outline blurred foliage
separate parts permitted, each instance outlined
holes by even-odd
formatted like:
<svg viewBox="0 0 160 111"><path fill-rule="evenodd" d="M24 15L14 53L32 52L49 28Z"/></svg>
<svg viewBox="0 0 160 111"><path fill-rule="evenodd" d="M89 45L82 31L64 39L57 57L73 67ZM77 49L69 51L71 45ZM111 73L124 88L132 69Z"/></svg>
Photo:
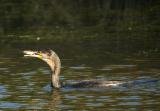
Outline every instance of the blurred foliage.
<svg viewBox="0 0 160 111"><path fill-rule="evenodd" d="M23 0L0 0L0 24L1 44L21 44L42 42L48 44L53 42L53 40L60 41L58 40L64 41L77 40L92 41L97 43L95 44L101 44L105 47L114 47L116 51L126 50L130 49L135 51L138 50L155 50L160 49L159 45L160 13L160 0L60 0Z"/></svg>
<svg viewBox="0 0 160 111"><path fill-rule="evenodd" d="M64 28L70 30L86 28L93 31L103 32L122 31L126 31L130 30L134 31L139 30L146 31L151 29L158 30L159 16L160 6L159 1L151 0L113 0L75 0L35 0L37 1L31 0L27 0L23 1L19 0L0 0L0 16L1 16L0 20L1 32L6 32L7 30L14 29L24 30L29 29L34 29L38 30L40 28Z"/></svg>

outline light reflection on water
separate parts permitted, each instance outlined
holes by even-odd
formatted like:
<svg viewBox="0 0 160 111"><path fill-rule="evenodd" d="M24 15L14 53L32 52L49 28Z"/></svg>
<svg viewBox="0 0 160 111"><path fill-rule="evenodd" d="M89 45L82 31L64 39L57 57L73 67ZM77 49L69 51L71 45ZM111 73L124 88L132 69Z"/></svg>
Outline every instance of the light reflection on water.
<svg viewBox="0 0 160 111"><path fill-rule="evenodd" d="M28 109L59 110L89 110L91 111L98 110L102 111L107 110L145 110L158 109L160 102L160 82L153 83L141 84L133 86L122 87L108 88L93 88L87 89L83 88L81 89L77 89L63 88L59 90L51 89L50 84L50 70L46 64L36 59L31 58L27 59L23 58L20 54L16 55L16 51L22 52L14 49L14 53L8 57L5 54L0 56L0 100L0 109ZM157 67L159 62L149 62L153 64L147 65L149 64L147 60L140 63L136 61L129 61L122 63L117 63L115 62L106 64L105 61L96 65L86 64L90 61L83 61L83 58L79 58L80 63L79 64L73 59L68 58L64 58L62 61L63 68L62 69L61 80L69 82L74 81L89 79L112 80L121 80L125 81L138 80L142 80L159 79L160 70ZM96 61L91 62L97 62Z"/></svg>

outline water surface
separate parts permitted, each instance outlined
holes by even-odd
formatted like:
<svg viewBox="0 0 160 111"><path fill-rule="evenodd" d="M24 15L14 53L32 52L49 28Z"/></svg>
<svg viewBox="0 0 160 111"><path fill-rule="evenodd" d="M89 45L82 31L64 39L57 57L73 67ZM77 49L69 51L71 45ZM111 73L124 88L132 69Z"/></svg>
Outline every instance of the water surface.
<svg viewBox="0 0 160 111"><path fill-rule="evenodd" d="M149 82L142 84L133 85L124 87L105 88L75 89L63 88L59 90L51 89L50 84L50 69L44 62L39 60L35 58L24 58L22 52L25 47L18 46L20 48L13 48L9 47L1 48L0 52L0 109L5 110L53 110L57 111L61 110L78 111L108 111L121 110L132 111L143 110L141 111L158 110L160 107L160 82ZM62 45L53 44L53 45L48 46L57 52L61 59L62 63L62 69L60 77L61 81L65 81L70 82L75 81L92 79L107 80L114 80L131 81L136 80L143 81L156 79L160 79L160 59L156 58L139 58L133 57L123 54L109 52L104 48L100 46L95 49L86 49L83 47L87 44L80 44L80 46L68 45L68 47L62 47ZM41 46L35 46L29 46L35 48Z"/></svg>

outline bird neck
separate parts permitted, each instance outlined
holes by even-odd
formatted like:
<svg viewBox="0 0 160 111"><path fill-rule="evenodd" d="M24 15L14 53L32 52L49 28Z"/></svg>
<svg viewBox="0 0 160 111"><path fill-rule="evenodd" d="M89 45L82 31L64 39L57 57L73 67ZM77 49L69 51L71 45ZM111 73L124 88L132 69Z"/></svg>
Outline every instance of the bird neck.
<svg viewBox="0 0 160 111"><path fill-rule="evenodd" d="M60 88L61 86L59 78L60 71L61 67L61 63L59 57L56 55L55 55L52 60L52 63L50 64L49 65L52 71L51 77L52 81L50 82L52 82L52 86L56 88Z"/></svg>
<svg viewBox="0 0 160 111"><path fill-rule="evenodd" d="M58 88L62 87L61 86L59 78L59 76L53 73L52 73L51 77L52 81L51 82L53 87Z"/></svg>

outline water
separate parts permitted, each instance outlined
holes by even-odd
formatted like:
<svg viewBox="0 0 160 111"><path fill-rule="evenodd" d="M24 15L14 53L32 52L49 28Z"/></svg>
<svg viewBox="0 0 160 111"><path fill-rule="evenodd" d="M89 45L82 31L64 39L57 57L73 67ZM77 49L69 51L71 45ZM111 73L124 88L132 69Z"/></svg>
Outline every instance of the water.
<svg viewBox="0 0 160 111"><path fill-rule="evenodd" d="M50 70L46 64L42 61L35 58L24 58L22 52L27 47L23 46L16 46L20 48L1 47L0 54L0 110L44 110L59 111L63 110L72 111L112 111L117 110L130 111L128 110L135 111L139 110L144 111L155 111L160 109L160 82L149 82L142 84L128 86L124 87L104 88L77 89L63 88L59 90L51 89L50 84ZM62 81L66 81L68 82L89 79L112 80L132 81L135 80L143 81L156 79L160 79L160 59L156 58L146 58L140 57L138 58L130 56L124 54L108 52L105 48L100 45L99 47L93 47L93 49L88 45L89 49L85 48L87 44L83 42L77 46L74 44L66 45L58 44L54 44L49 46L51 48L56 51L59 55L62 61L62 69L60 77ZM40 45L31 45L29 49L48 47L48 46Z"/></svg>

